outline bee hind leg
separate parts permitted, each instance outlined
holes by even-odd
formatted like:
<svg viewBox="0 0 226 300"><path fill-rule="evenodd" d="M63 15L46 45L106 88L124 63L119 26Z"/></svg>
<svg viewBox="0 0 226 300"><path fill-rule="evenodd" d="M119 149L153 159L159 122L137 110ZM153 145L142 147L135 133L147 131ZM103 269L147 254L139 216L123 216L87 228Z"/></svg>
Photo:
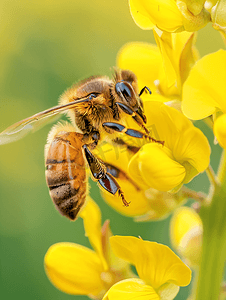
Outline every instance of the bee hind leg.
<svg viewBox="0 0 226 300"><path fill-rule="evenodd" d="M108 174L107 169L104 163L102 162L96 157L93 154L88 148L89 147L85 144L83 147L87 161L89 165L92 174L94 178L94 179L98 180L98 182L105 190L114 195L115 195L117 191L122 201L125 206L129 206L129 204L126 200L124 196L124 194L115 178L109 173Z"/></svg>
<svg viewBox="0 0 226 300"><path fill-rule="evenodd" d="M103 188L109 192L114 195L117 191L124 205L125 206L129 206L130 202L127 202L124 196L124 194L120 187L118 183L115 179L110 173L106 173L99 181L99 183Z"/></svg>

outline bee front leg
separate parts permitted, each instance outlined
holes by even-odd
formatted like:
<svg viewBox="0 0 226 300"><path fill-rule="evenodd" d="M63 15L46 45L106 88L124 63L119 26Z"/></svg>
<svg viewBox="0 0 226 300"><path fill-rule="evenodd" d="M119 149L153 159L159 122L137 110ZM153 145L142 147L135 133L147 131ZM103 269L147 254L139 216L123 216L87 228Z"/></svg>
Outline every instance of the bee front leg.
<svg viewBox="0 0 226 300"><path fill-rule="evenodd" d="M128 128L127 129L124 125L113 122L106 122L101 125L104 127L109 128L118 132L124 133L132 137L139 138L145 138L151 141L164 145L164 142L162 141L157 140L151 137L147 134L140 132L140 131Z"/></svg>
<svg viewBox="0 0 226 300"><path fill-rule="evenodd" d="M144 122L146 125L147 120L146 117L143 112L143 109L140 107L135 111L130 107L122 103L118 102L115 103L127 114L131 115L134 120L135 120L137 124L143 128L147 135L148 133L149 135L149 130L145 127Z"/></svg>
<svg viewBox="0 0 226 300"><path fill-rule="evenodd" d="M139 98L143 93L144 91L148 92L151 96L152 93L151 90L146 86L144 86L141 90L139 94Z"/></svg>
<svg viewBox="0 0 226 300"><path fill-rule="evenodd" d="M89 165L91 172L93 176L105 190L114 195L115 195L117 191L120 197L121 197L122 201L125 206L129 206L129 204L125 199L124 194L120 187L118 183L115 179L111 174L107 172L107 169L103 162L102 164L99 159L93 155L93 153L89 150L87 145L85 144L83 147L87 161Z"/></svg>

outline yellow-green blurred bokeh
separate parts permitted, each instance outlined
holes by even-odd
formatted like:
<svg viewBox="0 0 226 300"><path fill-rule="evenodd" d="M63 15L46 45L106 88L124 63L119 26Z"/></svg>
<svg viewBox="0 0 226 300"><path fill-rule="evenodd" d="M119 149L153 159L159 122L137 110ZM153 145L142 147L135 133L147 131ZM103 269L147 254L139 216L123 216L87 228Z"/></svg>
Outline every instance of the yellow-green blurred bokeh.
<svg viewBox="0 0 226 300"><path fill-rule="evenodd" d="M0 132L12 124L31 115L56 105L61 93L75 82L91 75L111 75L111 69L115 64L117 52L125 43L133 41L155 42L151 31L143 31L135 25L130 15L127 1L117 0L101 0L97 1L87 0L41 0L37 1L31 0L0 0L0 7L0 121ZM51 285L44 272L43 259L46 251L52 243L68 241L80 243L87 246L88 242L80 219L74 223L60 216L52 204L45 181L44 148L46 137L51 126L49 125L34 134L28 136L22 140L11 144L0 146L0 279L1 299L45 300L70 299L75 297L64 294ZM92 183L91 194L100 206L102 211L103 220L110 218L113 234L141 236L145 239L169 244L168 233L169 220L155 223L144 223L136 224L129 218L123 217L115 212L102 201L96 184ZM223 46L218 33L207 26L201 33L197 45L202 56ZM175 299L185 299L189 288L183 288ZM87 299L84 295L75 299Z"/></svg>

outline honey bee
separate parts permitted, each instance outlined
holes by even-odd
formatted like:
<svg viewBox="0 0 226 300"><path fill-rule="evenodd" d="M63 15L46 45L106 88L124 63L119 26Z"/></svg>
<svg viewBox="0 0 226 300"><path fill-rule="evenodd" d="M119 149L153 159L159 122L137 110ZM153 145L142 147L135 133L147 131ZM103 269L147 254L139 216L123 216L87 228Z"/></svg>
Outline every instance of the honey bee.
<svg viewBox="0 0 226 300"><path fill-rule="evenodd" d="M113 166L108 167L105 163L94 155L92 151L106 136L110 136L115 132L121 132L136 138L145 138L152 141L159 142L149 136L149 132L145 126L146 121L146 117L143 110L143 105L140 96L145 91L152 92L145 86L139 93L137 79L134 73L128 70L115 70L114 78L102 77L91 77L74 85L65 92L60 98L59 105L34 115L11 126L0 134L0 144L3 144L18 140L37 127L43 122L43 119L51 117L62 112L67 112L72 123L59 123L52 128L49 134L45 148L46 181L49 188L50 195L56 207L61 214L67 217L71 220L75 220L86 199L87 189L86 163L88 163L93 179L99 182L100 185L111 194L118 194L125 206L129 205L124 196L123 192L114 176L117 173ZM130 115L141 128L144 132L128 128L121 124L126 116Z"/></svg>

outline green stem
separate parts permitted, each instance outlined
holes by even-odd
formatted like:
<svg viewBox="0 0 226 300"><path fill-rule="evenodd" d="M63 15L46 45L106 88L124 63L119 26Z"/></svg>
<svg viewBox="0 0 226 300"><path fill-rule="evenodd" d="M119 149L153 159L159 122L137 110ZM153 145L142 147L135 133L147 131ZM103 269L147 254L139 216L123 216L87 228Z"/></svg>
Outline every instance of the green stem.
<svg viewBox="0 0 226 300"><path fill-rule="evenodd" d="M188 188L184 186L183 186L180 191L183 196L184 197L193 199L201 203L203 203L207 197L207 195L201 192L197 192Z"/></svg>
<svg viewBox="0 0 226 300"><path fill-rule="evenodd" d="M226 160L222 158L220 170L224 170L221 173L221 184L216 183L212 200L208 206L202 206L200 212L203 223L203 240L202 257L198 277L196 295L195 300L219 300L221 286L223 279L224 265L226 258L226 184Z"/></svg>
<svg viewBox="0 0 226 300"><path fill-rule="evenodd" d="M211 166L209 165L207 169L206 170L207 175L211 184L215 187L218 185L218 179L215 174Z"/></svg>
<svg viewBox="0 0 226 300"><path fill-rule="evenodd" d="M223 184L225 183L223 182L226 178L225 173L226 175L226 154L224 149L221 156L221 159L219 167L217 176L220 183L221 182Z"/></svg>
<svg viewBox="0 0 226 300"><path fill-rule="evenodd" d="M209 128L213 130L213 122L212 117L208 117L202 120L209 126Z"/></svg>

